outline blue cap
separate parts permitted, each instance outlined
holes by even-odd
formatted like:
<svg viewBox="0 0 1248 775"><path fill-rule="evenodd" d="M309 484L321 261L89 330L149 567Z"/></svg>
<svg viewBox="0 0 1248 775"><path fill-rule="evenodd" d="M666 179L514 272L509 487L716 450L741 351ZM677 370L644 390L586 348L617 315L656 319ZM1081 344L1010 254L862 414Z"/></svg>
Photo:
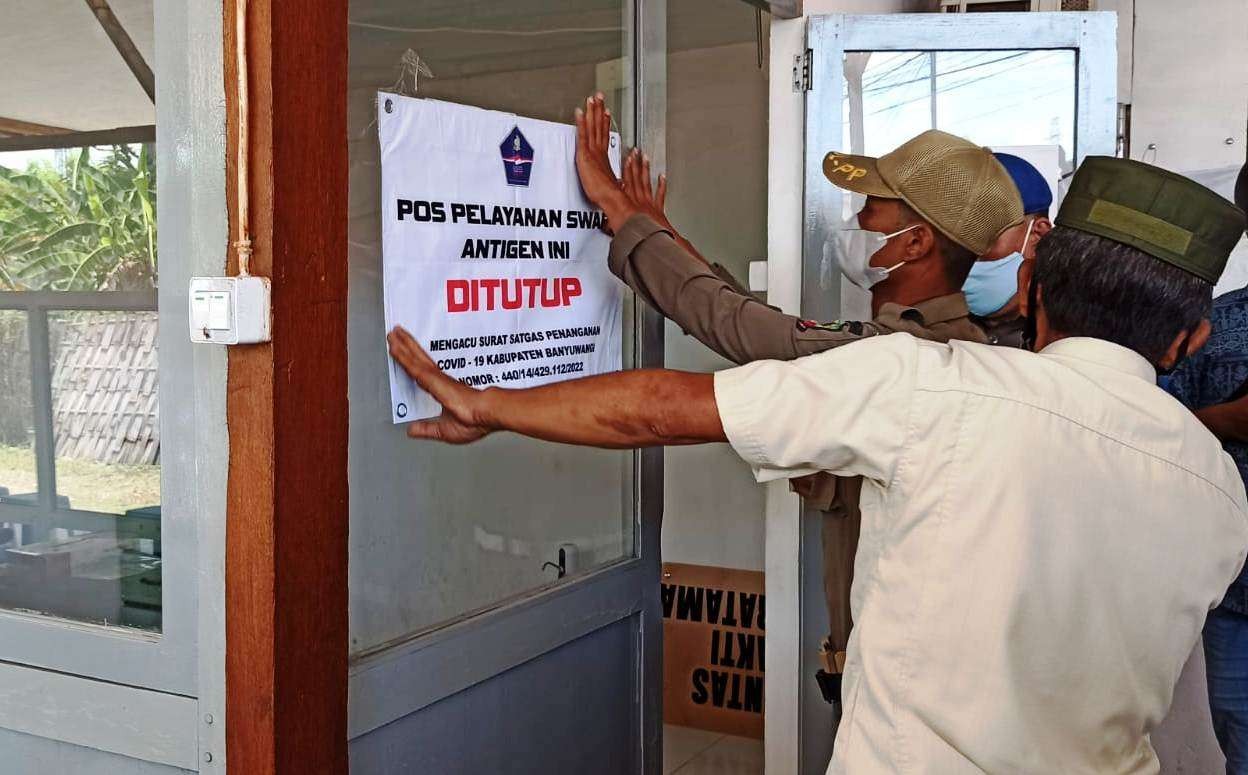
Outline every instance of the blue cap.
<svg viewBox="0 0 1248 775"><path fill-rule="evenodd" d="M994 152L995 158L1003 165L1013 181L1020 194L1025 214L1048 213L1053 201L1052 191L1044 177L1032 164L1020 157L1006 153Z"/></svg>

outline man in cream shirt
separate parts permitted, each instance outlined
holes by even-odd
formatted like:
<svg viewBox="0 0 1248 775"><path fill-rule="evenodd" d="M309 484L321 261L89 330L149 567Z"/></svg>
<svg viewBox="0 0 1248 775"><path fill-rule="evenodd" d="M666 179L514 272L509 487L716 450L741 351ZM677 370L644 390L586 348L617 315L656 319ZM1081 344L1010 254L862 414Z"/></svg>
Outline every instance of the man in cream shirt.
<svg viewBox="0 0 1248 775"><path fill-rule="evenodd" d="M1248 551L1248 503L1235 465L1195 417L1155 385L1156 369L1168 369L1207 340L1212 288L1244 226L1244 213L1192 181L1137 162L1092 157L1076 173L1054 229L1019 276L1035 353L971 343L922 341L906 334L877 337L791 362L763 361L710 375L665 371L631 371L525 390L473 390L445 376L405 331L390 333L391 355L444 406L443 416L410 425L410 436L464 444L501 429L559 442L614 447L729 441L763 481L821 472L864 477L861 536L853 590L855 629L848 648L842 720L829 773L1155 773L1159 767L1148 736L1169 707L1175 682L1209 611L1238 574ZM855 163L877 175L870 158Z"/></svg>

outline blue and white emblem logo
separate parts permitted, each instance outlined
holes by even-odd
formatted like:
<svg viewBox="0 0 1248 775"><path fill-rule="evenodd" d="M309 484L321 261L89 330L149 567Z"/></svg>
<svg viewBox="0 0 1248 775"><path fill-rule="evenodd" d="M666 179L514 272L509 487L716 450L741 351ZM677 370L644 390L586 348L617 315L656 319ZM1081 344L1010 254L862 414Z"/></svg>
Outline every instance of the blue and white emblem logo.
<svg viewBox="0 0 1248 775"><path fill-rule="evenodd" d="M530 181L531 171L534 158L534 149L516 126L506 137L500 145L500 149L508 185L528 187Z"/></svg>

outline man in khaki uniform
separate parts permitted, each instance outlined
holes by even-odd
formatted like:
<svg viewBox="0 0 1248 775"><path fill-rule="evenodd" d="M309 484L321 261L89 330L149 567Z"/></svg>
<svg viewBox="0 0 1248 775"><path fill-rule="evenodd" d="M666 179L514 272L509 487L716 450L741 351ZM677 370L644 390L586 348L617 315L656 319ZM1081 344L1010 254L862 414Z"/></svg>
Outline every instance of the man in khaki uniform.
<svg viewBox="0 0 1248 775"><path fill-rule="evenodd" d="M759 360L791 360L877 335L905 332L926 340L987 342L984 331L973 321L961 289L975 259L990 249L1002 232L1023 221L1022 200L1006 169L988 150L946 133L929 130L875 161L835 152L824 157L824 173L834 185L868 197L857 222L866 239L878 243L864 254L843 256L842 271L849 280L872 293L873 320L824 323L803 320L757 301L721 267L707 261L673 229L661 210L665 181L661 179L658 200L651 197L649 164L635 151L626 160L622 187L638 211L616 226L609 257L610 269L653 307L720 355L738 364ZM851 626L849 596L860 525L860 479L818 474L794 480L792 488L823 513L823 567L830 631L825 647L829 674L840 675ZM611 174L601 129L610 123L600 99L590 99L579 122L578 167L587 193L594 198L587 175ZM878 163L880 178L865 174Z"/></svg>

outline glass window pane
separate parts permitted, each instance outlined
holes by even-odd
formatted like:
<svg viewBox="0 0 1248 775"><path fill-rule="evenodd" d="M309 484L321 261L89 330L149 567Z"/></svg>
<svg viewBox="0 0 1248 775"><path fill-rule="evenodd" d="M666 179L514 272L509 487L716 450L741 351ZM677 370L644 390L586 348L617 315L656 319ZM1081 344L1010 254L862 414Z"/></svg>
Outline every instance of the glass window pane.
<svg viewBox="0 0 1248 775"><path fill-rule="evenodd" d="M57 493L71 509L117 514L160 504L160 486L157 363L157 318L155 312L102 312L66 311L49 314L52 361L52 397Z"/></svg>
<svg viewBox="0 0 1248 775"><path fill-rule="evenodd" d="M1068 164L1074 159L1075 101L1075 52L1071 50L1033 50L1029 51L937 52L937 127L986 146L1059 145Z"/></svg>
<svg viewBox="0 0 1248 775"><path fill-rule="evenodd" d="M62 311L49 314L49 332L56 497L52 508L32 497L20 504L0 502L0 541L0 606L102 624L160 630L161 616L160 478L157 389L156 312L108 312Z"/></svg>
<svg viewBox="0 0 1248 775"><path fill-rule="evenodd" d="M931 52L904 51L900 52L847 52L843 61L847 90L845 102L844 142L846 150L876 156L891 150L906 140L932 127L930 99Z"/></svg>
<svg viewBox="0 0 1248 775"><path fill-rule="evenodd" d="M412 442L390 420L382 303L378 148L375 99L377 90L395 90L404 52L415 51L434 76L420 76L418 95L570 124L575 106L596 89L605 93L626 143L631 142L631 73L625 55L627 9L623 0L578 0L551 5L496 0L466 4L352 0L348 119L350 150L349 295L351 555L351 630L353 651L370 649L552 582L561 547L572 574L633 554L632 453L576 449L501 435L464 449ZM411 75L401 85L409 94Z"/></svg>
<svg viewBox="0 0 1248 775"><path fill-rule="evenodd" d="M29 340L26 312L17 310L0 310L0 393L4 398L0 402L0 502L16 503L33 502L37 492L37 472L34 448L34 425L31 398Z"/></svg>
<svg viewBox="0 0 1248 775"><path fill-rule="evenodd" d="M1043 50L848 52L845 56L845 145L850 152L879 156L924 130L935 128L957 134L984 146L1059 145L1068 166L1075 157L1074 138L1075 96L1075 54L1073 50Z"/></svg>
<svg viewBox="0 0 1248 775"><path fill-rule="evenodd" d="M125 517L96 522L82 519L0 524L0 606L8 609L73 619L98 624L159 631L161 619L161 574L159 508L147 514L133 513ZM65 527L50 527L46 524L69 525Z"/></svg>
<svg viewBox="0 0 1248 775"><path fill-rule="evenodd" d="M11 311L0 310L0 604L0 608L100 624L160 631L162 600L160 482L156 373L156 312L112 308L154 305L157 282L157 236L155 106L90 13L66 27L60 13L42 10L14 15L11 60L19 65L6 83L4 116L18 123L20 151L0 151L0 288ZM146 61L153 64L151 1L115 6L119 20ZM55 76L57 53L44 44L53 38L73 47L78 68L73 78ZM84 147L84 134L107 131L115 142Z"/></svg>

